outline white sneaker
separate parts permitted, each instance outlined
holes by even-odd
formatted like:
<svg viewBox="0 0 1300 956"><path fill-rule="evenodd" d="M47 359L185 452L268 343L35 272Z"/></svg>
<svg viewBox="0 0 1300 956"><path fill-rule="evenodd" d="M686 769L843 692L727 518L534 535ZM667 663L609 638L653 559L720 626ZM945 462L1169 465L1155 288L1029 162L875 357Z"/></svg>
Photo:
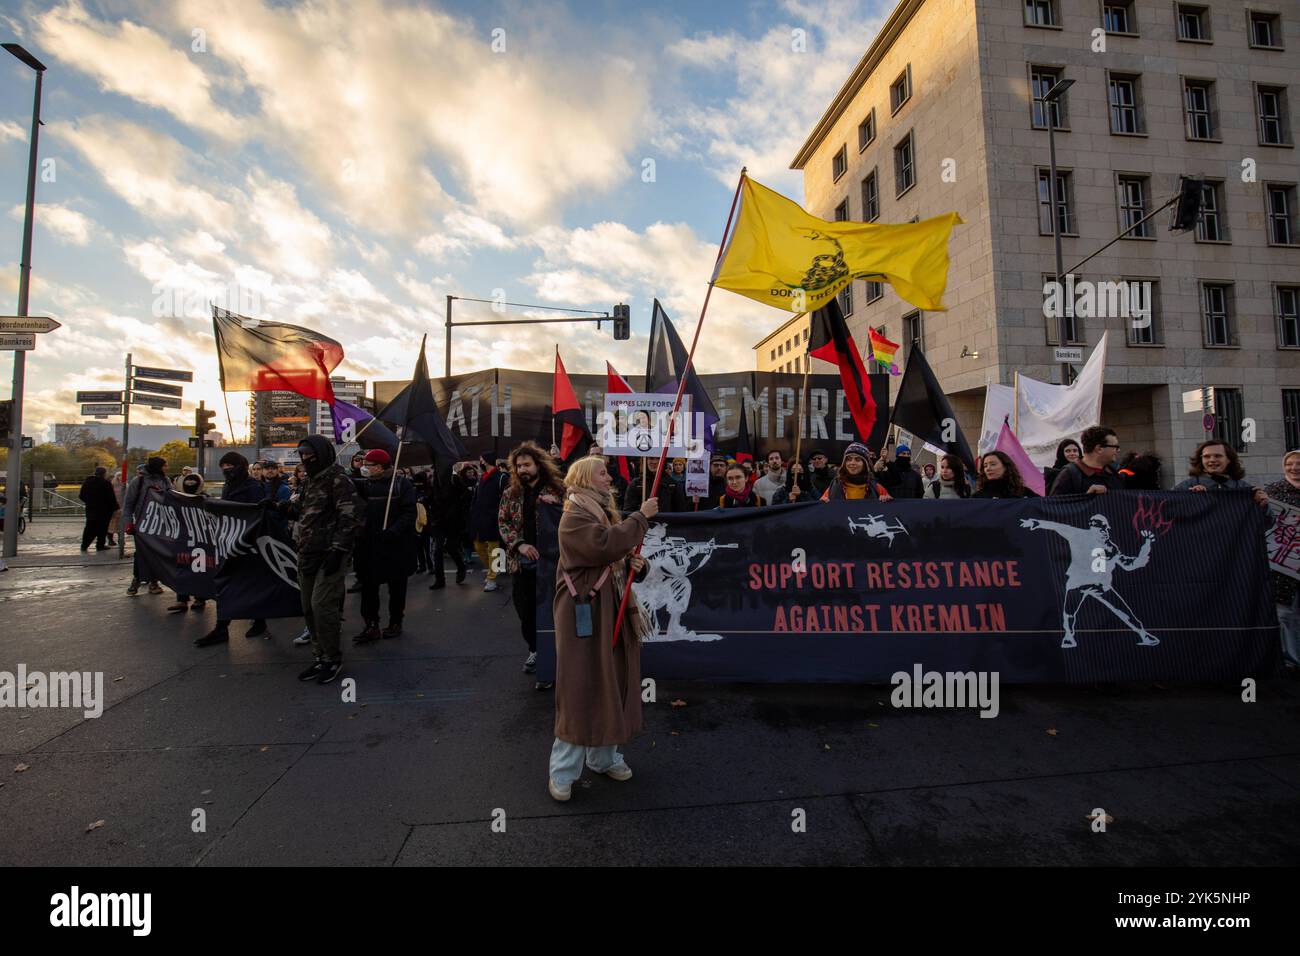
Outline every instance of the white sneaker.
<svg viewBox="0 0 1300 956"><path fill-rule="evenodd" d="M534 651L528 654L523 666L523 671L526 673L534 673L536 669L537 653Z"/></svg>
<svg viewBox="0 0 1300 956"><path fill-rule="evenodd" d="M560 786L552 779L548 779L548 790L553 799L560 802L565 802L570 799L572 790L571 785Z"/></svg>
<svg viewBox="0 0 1300 956"><path fill-rule="evenodd" d="M304 628L302 633L291 642L295 645L305 645L311 643L311 634L309 628Z"/></svg>
<svg viewBox="0 0 1300 956"><path fill-rule="evenodd" d="M605 775L614 780L623 781L629 780L632 776L632 772L629 766L624 762L612 766L603 772Z"/></svg>
<svg viewBox="0 0 1300 956"><path fill-rule="evenodd" d="M483 588L483 591L488 592L492 592L498 590L498 586L495 580L487 580Z"/></svg>

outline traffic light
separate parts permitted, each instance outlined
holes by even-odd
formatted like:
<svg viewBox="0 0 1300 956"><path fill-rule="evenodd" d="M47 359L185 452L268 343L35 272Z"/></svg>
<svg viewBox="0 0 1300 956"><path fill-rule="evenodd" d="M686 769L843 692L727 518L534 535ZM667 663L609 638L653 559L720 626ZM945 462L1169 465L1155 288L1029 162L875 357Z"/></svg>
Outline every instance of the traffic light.
<svg viewBox="0 0 1300 956"><path fill-rule="evenodd" d="M216 414L215 410L209 410L200 406L196 411L195 435L201 439L208 432L213 430L214 426L213 422L215 418Z"/></svg>
<svg viewBox="0 0 1300 956"><path fill-rule="evenodd" d="M1186 231L1195 227L1201 216L1205 201L1205 193L1209 187L1205 179L1186 177L1181 177L1179 195L1170 229L1174 231Z"/></svg>
<svg viewBox="0 0 1300 956"><path fill-rule="evenodd" d="M613 311L614 336L615 340L628 340L630 336L630 309L628 305L620 303L614 306Z"/></svg>

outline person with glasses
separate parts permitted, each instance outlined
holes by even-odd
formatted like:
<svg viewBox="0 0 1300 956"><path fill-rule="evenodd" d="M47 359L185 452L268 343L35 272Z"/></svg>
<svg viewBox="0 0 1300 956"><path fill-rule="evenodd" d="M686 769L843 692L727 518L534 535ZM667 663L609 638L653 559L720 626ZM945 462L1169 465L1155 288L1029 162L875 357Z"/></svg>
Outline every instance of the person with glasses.
<svg viewBox="0 0 1300 956"><path fill-rule="evenodd" d="M1052 496L1079 494L1098 494L1113 490L1124 490L1123 478L1114 469L1114 464L1119 454L1120 444L1114 430L1104 426L1094 426L1084 430L1079 440L1083 453L1081 457L1062 468L1048 494Z"/></svg>

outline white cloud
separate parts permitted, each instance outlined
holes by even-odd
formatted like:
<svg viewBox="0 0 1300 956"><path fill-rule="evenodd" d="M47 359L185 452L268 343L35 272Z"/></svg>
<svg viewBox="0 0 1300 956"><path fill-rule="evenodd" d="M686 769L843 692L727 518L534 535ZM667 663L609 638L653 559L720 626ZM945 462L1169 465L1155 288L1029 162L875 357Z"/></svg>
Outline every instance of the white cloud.
<svg viewBox="0 0 1300 956"><path fill-rule="evenodd" d="M16 122L4 120L0 120L0 141L10 139L21 142L26 142L28 135L26 130Z"/></svg>
<svg viewBox="0 0 1300 956"><path fill-rule="evenodd" d="M204 128L227 139L238 134L239 122L213 100L210 80L189 52L190 40L188 33L180 43L176 37L165 37L146 26L124 19L113 25L90 17L80 2L74 1L36 17L36 35L38 42L60 60L94 77L103 90L117 93L169 113L184 122Z"/></svg>
<svg viewBox="0 0 1300 956"><path fill-rule="evenodd" d="M55 203L41 203L37 209L35 219L37 227L47 230L62 242L80 246L88 244L95 224L83 214L69 207ZM25 214L25 205L16 205L10 211L10 216L17 221L23 221Z"/></svg>
<svg viewBox="0 0 1300 956"><path fill-rule="evenodd" d="M263 260L296 278L313 279L319 276L323 266L331 257L332 238L329 228L311 212L299 205L294 187L255 173L248 176L248 220L260 229L264 240L259 249Z"/></svg>

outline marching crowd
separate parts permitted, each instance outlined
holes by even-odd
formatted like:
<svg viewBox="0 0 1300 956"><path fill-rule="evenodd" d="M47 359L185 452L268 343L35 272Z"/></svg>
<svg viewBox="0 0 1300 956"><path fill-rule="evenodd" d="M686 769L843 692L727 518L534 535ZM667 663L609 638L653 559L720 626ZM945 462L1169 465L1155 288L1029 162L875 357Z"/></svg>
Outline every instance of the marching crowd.
<svg viewBox="0 0 1300 956"><path fill-rule="evenodd" d="M634 600L626 622L627 641L612 642L624 576L645 574L645 562L633 554L656 513L762 507L809 501L1035 497L1012 457L996 450L978 457L971 475L958 455L945 454L918 469L906 444L877 459L863 443L850 444L837 465L816 448L801 462L772 449L756 470L753 463L717 455L710 460L708 497L687 497L686 461L674 459L652 497L658 459L644 459L638 473L593 453L562 470L556 450L525 441L499 461L462 462L446 468L398 468L383 449L358 452L346 465L336 460L335 446L324 436L310 436L298 445L299 463L288 473L274 460L251 463L234 451L221 457L221 500L260 504L292 534L298 557L298 580L306 627L293 643L312 646L313 662L298 678L327 685L337 679L342 663L342 622L347 593L359 593L360 628L351 641L359 645L401 636L410 577L428 575L432 591L447 588L445 565L450 558L458 586L466 581L472 561L482 565L484 591L495 591L506 576L527 652L522 670L534 674L537 660L538 512L541 504L563 505L555 596L557 716L549 785L552 797L566 801L583 765L620 780L632 775L616 748L640 727L639 634L644 626ZM1062 443L1042 478L1049 495L1103 494L1112 490L1161 488L1159 458L1133 452L1122 460L1115 430L1098 426ZM1248 483L1235 448L1210 439L1198 445L1189 462L1189 475L1173 489L1194 493L1247 490L1262 508L1269 498L1300 508L1300 450L1284 456L1283 479L1261 488ZM165 459L154 457L141 467L122 495L121 527L132 535L147 489L205 495L205 479L188 468L172 480ZM87 478L80 495L87 506L83 550L94 540L101 549L118 508L103 468ZM1300 598L1294 578L1271 574L1286 664L1292 675L1300 663ZM164 591L137 550L129 595ZM221 619L195 645L228 642L230 621ZM169 612L203 611L205 600L178 593ZM270 637L265 620L255 620L244 635ZM552 689L556 683L537 681L535 689ZM350 563L356 582L346 586ZM386 589L387 618L380 614Z"/></svg>

